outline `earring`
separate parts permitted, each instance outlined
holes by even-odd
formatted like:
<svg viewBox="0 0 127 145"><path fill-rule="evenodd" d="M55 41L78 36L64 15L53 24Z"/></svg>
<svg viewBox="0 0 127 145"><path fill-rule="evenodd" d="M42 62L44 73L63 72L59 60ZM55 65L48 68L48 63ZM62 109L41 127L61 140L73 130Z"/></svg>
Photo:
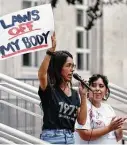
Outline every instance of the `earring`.
<svg viewBox="0 0 127 145"><path fill-rule="evenodd" d="M106 100L108 99L109 95L108 91L103 98L103 100L107 101Z"/></svg>

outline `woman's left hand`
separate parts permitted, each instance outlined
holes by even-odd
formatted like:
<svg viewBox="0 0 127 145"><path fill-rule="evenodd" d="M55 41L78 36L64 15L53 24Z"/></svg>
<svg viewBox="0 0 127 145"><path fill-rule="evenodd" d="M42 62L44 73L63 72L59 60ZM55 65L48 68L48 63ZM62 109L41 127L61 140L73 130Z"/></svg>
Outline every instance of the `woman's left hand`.
<svg viewBox="0 0 127 145"><path fill-rule="evenodd" d="M126 122L127 118L127 117L122 117L123 123L123 125L121 129L123 130L127 130L127 120Z"/></svg>
<svg viewBox="0 0 127 145"><path fill-rule="evenodd" d="M124 122L125 121L127 120L127 117L124 117L122 118Z"/></svg>

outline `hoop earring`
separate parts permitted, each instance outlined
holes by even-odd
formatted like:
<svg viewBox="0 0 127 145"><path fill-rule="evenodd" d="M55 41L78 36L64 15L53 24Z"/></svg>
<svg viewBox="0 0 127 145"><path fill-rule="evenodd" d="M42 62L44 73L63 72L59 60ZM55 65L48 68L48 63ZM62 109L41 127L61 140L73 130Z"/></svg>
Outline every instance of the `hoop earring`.
<svg viewBox="0 0 127 145"><path fill-rule="evenodd" d="M105 100L106 102L109 97L109 93L107 92L103 98L104 102Z"/></svg>

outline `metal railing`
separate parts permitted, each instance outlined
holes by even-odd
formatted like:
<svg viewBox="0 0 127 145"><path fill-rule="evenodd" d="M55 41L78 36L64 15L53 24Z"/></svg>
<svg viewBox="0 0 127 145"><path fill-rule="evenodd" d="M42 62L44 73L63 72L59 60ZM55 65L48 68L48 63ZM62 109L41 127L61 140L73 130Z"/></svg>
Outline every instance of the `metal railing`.
<svg viewBox="0 0 127 145"><path fill-rule="evenodd" d="M14 78L24 83L37 87L39 86L39 82L37 78Z"/></svg>
<svg viewBox="0 0 127 145"><path fill-rule="evenodd" d="M0 101L0 105L5 105L12 108L16 109L16 110L24 112L25 114L25 118L27 116L26 114L29 114L36 117L30 120L35 121L35 123L37 123L35 120L35 118L37 118L37 116L41 118L42 121L42 113L41 110L38 114L35 110L36 107L37 105L39 110L40 108L39 106L40 102L39 98L37 94L38 90L37 88L32 86L28 84L26 84L18 80L16 80L10 77L6 76L2 74L0 74L0 81L1 79L0 90L2 91L10 93L5 95L3 92L0 92L1 99ZM115 85L110 83L109 85L111 90L111 98L118 101L118 102L122 104L121 106L122 106L127 103L127 90L124 89ZM18 104L21 100L19 99L23 99L24 100L25 108L22 108L18 106ZM30 102L33 104L33 107L31 107L32 111L28 108L27 107L27 103ZM127 140L127 131L124 131L124 135L123 138L126 142ZM16 99L16 104L11 104L10 106L10 101L12 97L15 101ZM126 111L125 109L123 110L120 108L119 110L126 113ZM8 116L11 112L9 114L10 109L5 109L8 110ZM16 117L18 121L19 119L21 116L20 115L18 119L18 117ZM25 125L26 129L27 127L27 122ZM115 108L115 106L113 106L116 110L119 108ZM33 127L35 124L33 123L32 123ZM16 112L16 116L18 113L19 112ZM39 124L41 125L42 122ZM16 96L18 97L13 97ZM6 99L3 98L5 97ZM35 81L37 81L36 79ZM28 120L27 118L26 120ZM25 120L24 122L26 122ZM34 135L33 133L32 135Z"/></svg>
<svg viewBox="0 0 127 145"><path fill-rule="evenodd" d="M13 128L12 128L0 123L0 129L1 133L5 134L4 135L4 138L2 136L0 139L1 140L2 138L3 143L15 144L14 143L14 141L17 140L19 141L20 139L20 142L25 141L24 143L33 144L40 144L47 145L48 143L39 139L36 138L32 136L22 132ZM13 139L13 142L8 140L7 138L6 140L5 136L6 138L9 134L10 138L9 139L14 138ZM19 145L19 142L18 143Z"/></svg>
<svg viewBox="0 0 127 145"><path fill-rule="evenodd" d="M39 138L40 132L41 132L41 128L43 117L42 115L43 113L40 108L40 100L37 94L38 89L30 85L19 81L5 75L1 74L0 75L0 81L1 79L0 86L0 117L0 122L5 124L9 126L25 132L31 135L35 136ZM22 115L22 119L21 117Z"/></svg>
<svg viewBox="0 0 127 145"><path fill-rule="evenodd" d="M35 94L36 96L37 94L38 89L28 84L26 84L15 79L0 73L0 77L1 83L3 81L18 87L26 90Z"/></svg>
<svg viewBox="0 0 127 145"><path fill-rule="evenodd" d="M0 144L15 144L15 143L9 140L2 137L0 137Z"/></svg>
<svg viewBox="0 0 127 145"><path fill-rule="evenodd" d="M26 113L30 115L32 115L41 119L43 119L43 116L36 113L33 113L33 112L26 109L24 109L15 105L9 103L3 100L0 100L0 104L4 104L11 107L12 108L17 109L15 110L19 110Z"/></svg>
<svg viewBox="0 0 127 145"><path fill-rule="evenodd" d="M2 131L0 131L0 136L5 139L7 138L7 139L12 141L13 143L20 144L25 144L32 145L32 144L28 142L14 136L9 134Z"/></svg>

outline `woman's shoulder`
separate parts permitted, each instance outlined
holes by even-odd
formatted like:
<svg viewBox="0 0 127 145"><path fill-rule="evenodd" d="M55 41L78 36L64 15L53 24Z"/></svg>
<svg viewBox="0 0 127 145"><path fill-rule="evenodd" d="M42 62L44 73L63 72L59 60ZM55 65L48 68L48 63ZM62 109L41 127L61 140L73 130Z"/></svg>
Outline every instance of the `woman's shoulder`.
<svg viewBox="0 0 127 145"><path fill-rule="evenodd" d="M101 104L103 107L112 108L111 105L105 102L102 102Z"/></svg>
<svg viewBox="0 0 127 145"><path fill-rule="evenodd" d="M50 92L48 91L52 89L51 88L48 84L45 90L44 90L40 87L42 86L39 86L38 93L39 95L43 94L47 92Z"/></svg>
<svg viewBox="0 0 127 145"><path fill-rule="evenodd" d="M106 110L111 112L114 113L114 110L110 104L106 103L102 103L102 105Z"/></svg>

